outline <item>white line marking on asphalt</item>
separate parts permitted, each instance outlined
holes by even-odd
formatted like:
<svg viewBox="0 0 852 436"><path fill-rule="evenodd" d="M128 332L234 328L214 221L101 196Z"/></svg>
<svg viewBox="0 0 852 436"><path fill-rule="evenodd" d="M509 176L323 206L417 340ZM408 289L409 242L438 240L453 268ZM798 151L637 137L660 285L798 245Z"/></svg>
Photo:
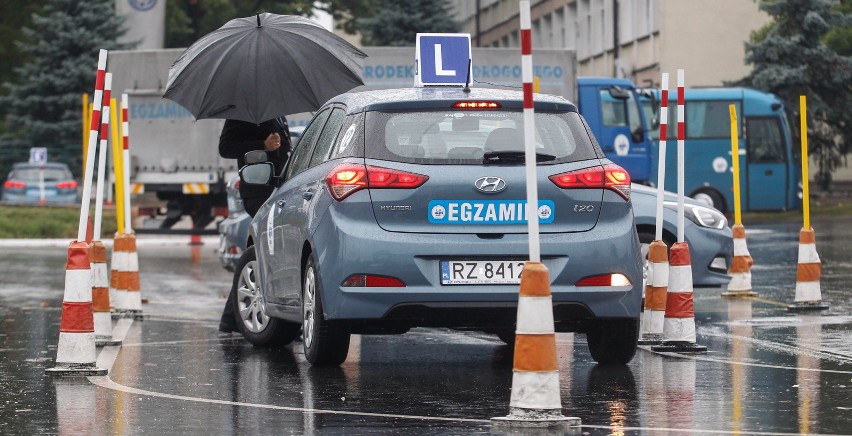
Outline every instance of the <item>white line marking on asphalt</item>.
<svg viewBox="0 0 852 436"><path fill-rule="evenodd" d="M718 359L695 355L691 355L668 352L658 352L652 351L650 345L640 345L638 348L654 354L663 355L669 357L698 360L717 363L722 363L734 365L751 366L777 369L825 373L848 374L852 374L852 371L830 370L815 368L807 368L783 366L757 363L733 361L734 360Z"/></svg>
<svg viewBox="0 0 852 436"><path fill-rule="evenodd" d="M457 422L477 424L491 424L489 419L458 418L379 413L291 407L265 404L228 401L161 393L136 388L116 383L107 376L90 376L86 378L97 386L126 393L202 403L215 404L273 410L280 410L303 413L356 416L397 419L450 422ZM648 431L681 433L686 429L647 427L628 427L600 425L581 425L580 428L601 429L619 431ZM98 367L106 368L110 374L121 346L105 346L99 353L96 363ZM795 435L799 433L761 432L709 430L691 428L687 431L696 434L727 434L781 436ZM121 318L113 330L113 338L123 341L133 322L133 318ZM674 357L691 358L722 363L726 363L759 366L784 369L797 369L770 365L752 364L737 362L686 356L675 353L655 353ZM207 342L208 340L180 341L162 342L162 344L193 342ZM827 370L821 372L848 373L852 372ZM639 346L643 349L650 352L650 346ZM136 345L148 345L153 343Z"/></svg>

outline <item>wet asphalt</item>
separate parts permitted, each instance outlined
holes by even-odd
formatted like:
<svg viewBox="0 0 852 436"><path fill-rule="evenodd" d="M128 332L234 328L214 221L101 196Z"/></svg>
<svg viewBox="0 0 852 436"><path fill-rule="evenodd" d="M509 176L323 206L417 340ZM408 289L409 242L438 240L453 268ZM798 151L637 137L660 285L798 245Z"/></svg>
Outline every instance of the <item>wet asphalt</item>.
<svg viewBox="0 0 852 436"><path fill-rule="evenodd" d="M272 349L254 348L236 335L218 333L217 321L233 276L218 265L216 238L205 238L204 246L188 246L188 237L139 236L139 249L144 321L115 320L114 336L124 339L121 346L99 349L98 364L111 370L106 377L56 379L43 373L55 363L62 300L67 241L0 241L0 434L491 434L490 418L507 415L512 375L512 350L492 335L420 328L399 336L353 336L348 360L339 368L312 368L305 360L299 343ZM746 224L749 248L754 259L753 288L760 296L753 300L721 299L722 289L695 289L697 343L709 347L706 354L694 356L655 353L643 347L628 366L598 367L589 355L583 334L557 335L563 415L582 418L582 434L764 434L799 433L852 434L852 227L846 218L814 219L819 254L823 262L822 295L829 311L796 316L785 309L794 299L799 223Z"/></svg>

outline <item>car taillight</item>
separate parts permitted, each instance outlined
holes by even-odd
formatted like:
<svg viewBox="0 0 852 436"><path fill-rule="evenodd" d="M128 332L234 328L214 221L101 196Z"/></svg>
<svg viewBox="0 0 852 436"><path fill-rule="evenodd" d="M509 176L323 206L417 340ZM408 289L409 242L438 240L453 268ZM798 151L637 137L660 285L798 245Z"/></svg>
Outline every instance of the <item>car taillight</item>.
<svg viewBox="0 0 852 436"><path fill-rule="evenodd" d="M603 166L597 166L568 172L550 176L550 180L559 187L565 189L604 188L609 189L617 193L626 200L630 201L630 178L628 173L620 166L613 164L607 164Z"/></svg>
<svg viewBox="0 0 852 436"><path fill-rule="evenodd" d="M11 180L7 180L4 184L4 188L8 188L6 189L13 188L11 189L20 188L25 188L26 184L23 182L15 181Z"/></svg>
<svg viewBox="0 0 852 436"><path fill-rule="evenodd" d="M384 276L373 275L357 274L349 277L342 283L342 287L406 287L405 283L396 278Z"/></svg>
<svg viewBox="0 0 852 436"><path fill-rule="evenodd" d="M325 181L333 197L339 202L353 193L363 188L382 189L413 189L419 187L428 180L428 176L379 167L354 164L343 164L336 167L326 176Z"/></svg>
<svg viewBox="0 0 852 436"><path fill-rule="evenodd" d="M76 189L78 185L77 182L72 180L73 181L65 182L60 182L56 185L58 189Z"/></svg>
<svg viewBox="0 0 852 436"><path fill-rule="evenodd" d="M614 274L605 274L586 277L577 282L576 286L580 287L597 286L629 286L632 284L628 278L622 274L616 273Z"/></svg>

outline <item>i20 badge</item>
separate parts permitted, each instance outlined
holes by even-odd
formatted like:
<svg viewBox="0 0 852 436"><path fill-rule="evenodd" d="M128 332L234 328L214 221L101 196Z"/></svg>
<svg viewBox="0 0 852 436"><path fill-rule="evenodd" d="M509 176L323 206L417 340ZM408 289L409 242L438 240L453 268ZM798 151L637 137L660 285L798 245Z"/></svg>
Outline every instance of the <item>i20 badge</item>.
<svg viewBox="0 0 852 436"><path fill-rule="evenodd" d="M502 178L491 176L487 176L478 178L474 183L474 187L478 190L485 193L497 193L503 191L506 187L506 183Z"/></svg>

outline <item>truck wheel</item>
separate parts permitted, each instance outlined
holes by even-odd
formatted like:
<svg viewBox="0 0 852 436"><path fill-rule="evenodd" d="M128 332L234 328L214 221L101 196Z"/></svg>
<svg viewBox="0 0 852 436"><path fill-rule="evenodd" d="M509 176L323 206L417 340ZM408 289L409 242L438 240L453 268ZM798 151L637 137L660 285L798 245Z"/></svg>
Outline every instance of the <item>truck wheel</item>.
<svg viewBox="0 0 852 436"><path fill-rule="evenodd" d="M716 189L705 188L697 191L692 195L692 198L718 210L724 214L727 210L724 198L722 196Z"/></svg>
<svg viewBox="0 0 852 436"><path fill-rule="evenodd" d="M312 254L308 260L303 273L303 297L302 301L303 315L303 340L305 357L314 366L338 366L344 362L347 356L350 340L350 333L344 323L325 320L322 302L322 291Z"/></svg>
<svg viewBox="0 0 852 436"><path fill-rule="evenodd" d="M598 364L605 365L613 364L622 365L626 364L635 356L639 334L639 318L630 318L628 319L609 319L593 321L586 333L588 346L591 356Z"/></svg>
<svg viewBox="0 0 852 436"><path fill-rule="evenodd" d="M256 272L257 264L255 251L254 247L249 247L243 254L237 264L233 285L231 292L235 293L234 304L234 311L238 328L246 340L256 346L287 345L298 337L301 327L298 323L293 323L270 317L266 314L261 291L258 286Z"/></svg>

